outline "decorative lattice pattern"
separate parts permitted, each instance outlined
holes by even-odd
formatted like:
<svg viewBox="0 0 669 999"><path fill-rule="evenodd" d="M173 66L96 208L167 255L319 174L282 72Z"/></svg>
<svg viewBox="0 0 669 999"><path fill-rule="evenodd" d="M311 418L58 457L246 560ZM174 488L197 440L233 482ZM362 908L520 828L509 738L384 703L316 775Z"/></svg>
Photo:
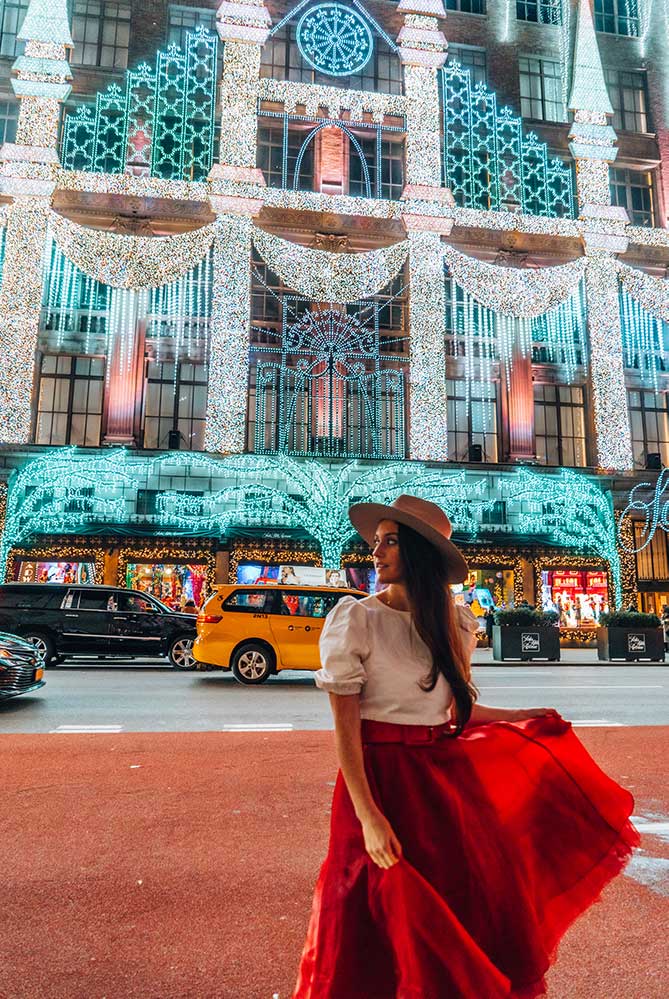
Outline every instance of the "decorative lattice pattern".
<svg viewBox="0 0 669 999"><path fill-rule="evenodd" d="M443 166L445 184L450 187L458 206L478 209L519 211L540 216L573 217L573 177L571 167L557 158L549 159L547 147L534 133L523 133L521 118L514 116L509 108L498 109L496 95L481 83L473 85L470 72L456 63L450 63L441 70L441 92L444 130Z"/></svg>
<svg viewBox="0 0 669 999"><path fill-rule="evenodd" d="M206 178L213 162L215 97L217 56L217 38L202 27L187 35L185 49L173 45L158 54L155 67L144 64L127 73L124 87L114 84L98 94L94 109L84 106L65 118L61 156L64 169L111 173L145 173L165 179L198 181Z"/></svg>

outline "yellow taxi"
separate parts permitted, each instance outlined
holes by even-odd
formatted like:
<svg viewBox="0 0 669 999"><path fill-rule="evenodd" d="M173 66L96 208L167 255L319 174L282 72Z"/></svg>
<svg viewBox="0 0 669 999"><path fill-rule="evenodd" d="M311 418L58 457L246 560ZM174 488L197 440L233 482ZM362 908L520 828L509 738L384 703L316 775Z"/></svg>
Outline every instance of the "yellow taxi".
<svg viewBox="0 0 669 999"><path fill-rule="evenodd" d="M193 655L200 669L212 668L231 669L239 683L254 685L263 683L273 674L285 669L298 670L318 670L319 664L318 644L325 617L341 598L349 594L360 599L368 594L349 588L269 584L261 585L218 585L197 616L197 637L193 646Z"/></svg>

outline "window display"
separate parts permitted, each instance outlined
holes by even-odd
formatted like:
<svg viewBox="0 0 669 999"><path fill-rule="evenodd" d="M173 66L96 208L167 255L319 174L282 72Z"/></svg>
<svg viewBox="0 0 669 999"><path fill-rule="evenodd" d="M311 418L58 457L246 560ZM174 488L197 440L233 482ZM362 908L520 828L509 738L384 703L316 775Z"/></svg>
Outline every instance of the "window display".
<svg viewBox="0 0 669 999"><path fill-rule="evenodd" d="M126 570L126 587L151 593L172 609L178 611L195 612L200 608L207 596L206 571L206 563L128 563Z"/></svg>
<svg viewBox="0 0 669 999"><path fill-rule="evenodd" d="M466 604L477 618L483 618L488 610L493 610L514 606L514 570L502 567L495 566L482 569L470 569L467 578L463 584L458 584L451 587L456 604Z"/></svg>
<svg viewBox="0 0 669 999"><path fill-rule="evenodd" d="M16 559L14 566L14 580L20 582L30 582L72 584L95 584L95 565L91 562L65 561L39 561L20 559Z"/></svg>
<svg viewBox="0 0 669 999"><path fill-rule="evenodd" d="M542 572L542 590L541 603L544 610L557 611L560 616L560 627L567 628L594 627L598 625L601 614L609 610L608 597L608 573L604 570L570 569L557 569Z"/></svg>
<svg viewBox="0 0 669 999"><path fill-rule="evenodd" d="M326 569L319 567L290 564L278 565L263 565L259 563L241 563L237 570L237 582L252 585L272 583L287 585L349 587L371 593L375 592L376 574L371 567L338 569Z"/></svg>

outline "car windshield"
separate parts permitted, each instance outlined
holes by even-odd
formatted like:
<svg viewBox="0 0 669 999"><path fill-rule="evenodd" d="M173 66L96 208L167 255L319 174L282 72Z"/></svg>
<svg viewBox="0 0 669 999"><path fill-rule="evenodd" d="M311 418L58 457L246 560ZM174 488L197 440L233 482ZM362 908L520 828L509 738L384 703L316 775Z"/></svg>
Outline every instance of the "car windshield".
<svg viewBox="0 0 669 999"><path fill-rule="evenodd" d="M153 595L151 595L150 598L147 597L153 604L158 605L163 612L170 613L174 613L174 611L159 599Z"/></svg>

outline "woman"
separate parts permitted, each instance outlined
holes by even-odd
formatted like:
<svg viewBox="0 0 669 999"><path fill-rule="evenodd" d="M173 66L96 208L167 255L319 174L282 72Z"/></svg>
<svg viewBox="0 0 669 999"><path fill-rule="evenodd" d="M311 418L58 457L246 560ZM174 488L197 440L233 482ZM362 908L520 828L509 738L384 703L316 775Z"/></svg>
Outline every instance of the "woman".
<svg viewBox="0 0 669 999"><path fill-rule="evenodd" d="M321 638L322 667L316 683L330 693L341 770L334 794L329 852L319 877L294 999L532 999L545 993L544 977L563 932L623 867L639 837L628 821L633 805L632 796L603 774L556 712L547 709L509 710L478 706L469 666L477 623L467 608L454 608L448 584L463 581L468 567L450 539L451 523L437 505L403 495L390 505L356 504L349 512L354 527L374 549L374 563L383 592L363 599L343 598L328 616Z"/></svg>

